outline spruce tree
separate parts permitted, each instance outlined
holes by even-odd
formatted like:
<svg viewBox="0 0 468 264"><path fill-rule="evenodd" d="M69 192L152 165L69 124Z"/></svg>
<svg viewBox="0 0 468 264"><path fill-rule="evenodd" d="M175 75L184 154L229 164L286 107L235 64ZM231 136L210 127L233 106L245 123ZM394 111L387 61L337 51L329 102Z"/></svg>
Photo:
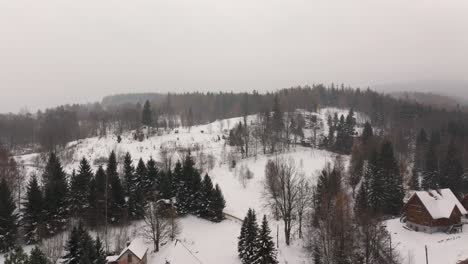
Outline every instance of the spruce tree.
<svg viewBox="0 0 468 264"><path fill-rule="evenodd" d="M383 208L387 199L386 194L386 183L380 167L378 151L374 151L371 155L370 159L365 169L365 175L368 175L369 179L369 188L367 193L368 201L369 208L375 213L382 213Z"/></svg>
<svg viewBox="0 0 468 264"><path fill-rule="evenodd" d="M387 141L382 144L380 156L380 163L382 176L385 183L385 187L384 190L386 193L385 197L388 198L384 202L384 212L388 214L395 215L399 214L403 204L404 191L403 188L403 180L400 174L397 160L395 158L391 142Z"/></svg>
<svg viewBox="0 0 468 264"><path fill-rule="evenodd" d="M147 189L146 189L149 184L146 165L140 157L136 170L135 169L136 190L131 197L135 203L135 210L133 213L133 217L136 219L141 219L144 214L145 200L151 195Z"/></svg>
<svg viewBox="0 0 468 264"><path fill-rule="evenodd" d="M266 216L264 216L263 219L256 243L258 247L257 251L255 253L254 258L252 264L278 264L276 253L275 245L270 235L271 231L268 225Z"/></svg>
<svg viewBox="0 0 468 264"><path fill-rule="evenodd" d="M79 264L79 260L81 252L81 244L80 246L81 238L81 227L82 229L81 223L80 223L78 228L74 227L71 232L67 242L65 246L66 255L63 257L64 261L63 263L68 264Z"/></svg>
<svg viewBox="0 0 468 264"><path fill-rule="evenodd" d="M78 173L75 176L75 171L71 180L70 189L70 207L71 211L77 216L84 216L89 206L90 184L93 177L93 173L90 164L84 157L80 162Z"/></svg>
<svg viewBox="0 0 468 264"><path fill-rule="evenodd" d="M244 242L245 247L243 255L242 262L246 264L251 264L255 260L255 256L258 251L259 247L257 243L258 230L258 226L255 211L253 210L249 210L248 215L249 213L247 227L246 225L245 244Z"/></svg>
<svg viewBox="0 0 468 264"><path fill-rule="evenodd" d="M161 179L160 179L158 170L156 164L155 160L151 157L148 161L146 166L147 170L147 180L144 187L148 193L153 193L157 191L158 191L158 186L160 183Z"/></svg>
<svg viewBox="0 0 468 264"><path fill-rule="evenodd" d="M181 163L182 162L178 161L177 162L174 169L173 178L176 194L176 201L177 209L179 214L184 215L188 213L189 211L189 195L188 184L186 174L188 171L185 167L183 168Z"/></svg>
<svg viewBox="0 0 468 264"><path fill-rule="evenodd" d="M193 214L199 216L203 210L203 206L202 187L202 182L200 173L196 170L189 182L189 211Z"/></svg>
<svg viewBox="0 0 468 264"><path fill-rule="evenodd" d="M458 195L463 192L463 167L461 161L461 155L460 155L454 140L452 139L449 144L448 147L445 159L443 162L441 170L440 185L441 188L450 188L454 193Z"/></svg>
<svg viewBox="0 0 468 264"><path fill-rule="evenodd" d="M368 199L369 185L369 181L366 177L362 179L362 183L358 191L356 198L355 206L354 208L356 213L355 214L357 217L362 216L364 216L368 209L368 203L369 197Z"/></svg>
<svg viewBox="0 0 468 264"><path fill-rule="evenodd" d="M363 131L361 137L362 142L365 144L367 144L373 136L373 129L371 125L367 120L366 123L364 125Z"/></svg>
<svg viewBox="0 0 468 264"><path fill-rule="evenodd" d="M136 214L137 216L138 197L137 199L139 189L138 189L136 176L135 173L135 168L134 168L131 156L129 152L127 152L124 158L123 170L125 183L125 191L127 199L127 208L131 219L137 219Z"/></svg>
<svg viewBox="0 0 468 264"><path fill-rule="evenodd" d="M125 196L124 189L122 185L121 181L117 172L117 163L116 156L114 151L112 151L109 158L106 170L106 175L108 179L109 186L108 195L108 215L109 219L108 220L112 223L116 223L120 222L125 206Z"/></svg>
<svg viewBox="0 0 468 264"><path fill-rule="evenodd" d="M142 119L142 124L147 126L150 127L151 127L153 122L152 118L152 114L151 105L148 99L143 106Z"/></svg>
<svg viewBox="0 0 468 264"><path fill-rule="evenodd" d="M2 178L0 185L0 253L4 253L9 251L14 247L17 233L17 227L18 217L15 212L16 208L10 189L5 179L6 178Z"/></svg>
<svg viewBox="0 0 468 264"><path fill-rule="evenodd" d="M65 247L66 254L64 257L64 264L77 264L94 263L98 260L102 261L103 256L102 245L100 245L100 251L98 252L97 244L91 237L80 221L78 226L73 228L72 232L67 243Z"/></svg>
<svg viewBox="0 0 468 264"><path fill-rule="evenodd" d="M166 172L163 172L165 171L158 173L158 182L157 186L156 191L161 199L169 199L173 197L173 185L174 187L172 173L170 170Z"/></svg>
<svg viewBox="0 0 468 264"><path fill-rule="evenodd" d="M6 254L4 264L30 264L28 256L23 250L21 246L16 246L13 251L8 254Z"/></svg>
<svg viewBox="0 0 468 264"><path fill-rule="evenodd" d="M225 207L225 200L221 190L218 184L216 184L213 194L213 198L211 200L211 205L212 209L211 210L214 214L212 221L219 222L223 220L224 216L223 211Z"/></svg>
<svg viewBox="0 0 468 264"><path fill-rule="evenodd" d="M102 225L106 223L105 214L105 209L108 204L109 199L106 199L106 174L102 166L99 166L96 172L94 180L95 186L95 193L94 206L95 210L93 210L93 217L92 217L97 225ZM110 195L110 189L109 193Z"/></svg>
<svg viewBox="0 0 468 264"><path fill-rule="evenodd" d="M35 246L31 251L28 264L50 264L50 263L46 255L41 251L39 247Z"/></svg>
<svg viewBox="0 0 468 264"><path fill-rule="evenodd" d="M44 208L42 192L38 183L36 176L32 176L28 183L25 202L23 203L22 212L22 224L24 229L25 235L25 242L28 244L33 244L39 242L43 235L43 227L44 229L43 220L43 208Z"/></svg>
<svg viewBox="0 0 468 264"><path fill-rule="evenodd" d="M94 252L95 252L94 260L93 264L107 264L106 255L103 245L99 237L99 235L96 239L95 244L95 248Z"/></svg>
<svg viewBox="0 0 468 264"><path fill-rule="evenodd" d="M94 227L97 223L96 215L97 209L97 201L98 197L97 190L96 181L94 177L93 177L90 182L89 188L88 205L89 205L85 213L84 218L89 225Z"/></svg>
<svg viewBox="0 0 468 264"><path fill-rule="evenodd" d="M437 149L440 142L439 134L437 132L433 132L427 148L427 152L425 158L425 164L422 175L423 177L422 188L426 190L431 189L435 189L439 188L440 184L440 179L439 158L437 153Z"/></svg>
<svg viewBox="0 0 468 264"><path fill-rule="evenodd" d="M240 234L238 238L238 255L241 260L243 260L245 256L246 245L247 227L247 226L249 222L250 210L251 210L250 208L242 223Z"/></svg>
<svg viewBox="0 0 468 264"><path fill-rule="evenodd" d="M60 162L55 153L50 153L47 165L46 165L43 176L44 186L44 196L45 214L47 234L52 235L62 231L65 226L69 211L69 207L68 186L65 173Z"/></svg>
<svg viewBox="0 0 468 264"><path fill-rule="evenodd" d="M208 174L205 174L202 183L201 195L202 199L202 209L200 213L201 217L209 219L213 219L214 217L213 205L212 204L214 196L214 190L212 181Z"/></svg>

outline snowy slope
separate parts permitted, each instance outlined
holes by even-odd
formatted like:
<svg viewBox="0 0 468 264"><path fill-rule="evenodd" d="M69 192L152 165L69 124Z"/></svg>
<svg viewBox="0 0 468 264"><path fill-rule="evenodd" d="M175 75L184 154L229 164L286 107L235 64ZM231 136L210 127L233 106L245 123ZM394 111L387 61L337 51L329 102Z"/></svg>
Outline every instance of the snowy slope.
<svg viewBox="0 0 468 264"><path fill-rule="evenodd" d="M192 127L190 131L185 128L178 128L178 133L172 132L153 136L141 142L134 140L131 133L122 135L122 142L118 144L115 136L89 138L69 143L67 149L68 156L64 162L64 169L69 173L78 167L80 159L84 157L91 161L94 169L106 160L112 150L120 157L128 151L132 155L135 164L141 157L146 161L151 157L160 161L159 150L161 146L193 147L199 145L205 153L215 156L215 167L208 172L214 182L220 185L226 200L226 207L225 212L239 218L243 218L249 208L255 209L259 220L265 213L269 218L272 234L276 239L276 230L279 229L279 257L281 263L298 264L307 263L307 257L301 241L295 239L290 247L285 246L281 222L275 222L269 215L269 210L264 207L263 191L264 169L269 157L260 154L256 157L240 160L235 169L230 169L228 165L223 162L223 157L230 147L225 145L225 141L221 139L227 130L235 126L243 118L233 118L225 120L217 121L210 124ZM181 218L182 233L178 236L180 241L166 244L159 253L151 253L149 257L149 264L162 263L166 260L170 260L171 264L212 263L236 264L240 262L237 256L237 237L240 231L240 222L230 218L220 223L214 223L191 216ZM302 170L307 177L315 179L325 164L334 158L334 154L324 151L300 147L293 147L290 152L278 155L294 159L298 168ZM26 166L27 172L40 174L40 168L32 166L39 153L18 157ZM244 186L239 179L238 172L241 167L249 168L253 173L254 177ZM332 109L322 109L317 115L325 125L327 116L336 112L346 114L348 110ZM255 120L256 116L249 116L249 122ZM174 160L180 158L178 153L174 153Z"/></svg>

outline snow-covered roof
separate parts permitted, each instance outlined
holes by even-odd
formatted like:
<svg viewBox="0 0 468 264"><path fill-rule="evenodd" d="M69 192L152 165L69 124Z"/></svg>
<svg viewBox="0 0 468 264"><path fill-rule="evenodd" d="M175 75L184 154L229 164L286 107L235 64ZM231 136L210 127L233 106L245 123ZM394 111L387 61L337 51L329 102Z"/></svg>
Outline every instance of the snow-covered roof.
<svg viewBox="0 0 468 264"><path fill-rule="evenodd" d="M117 255L113 256L107 256L106 258L107 262L116 262L118 260L119 256Z"/></svg>
<svg viewBox="0 0 468 264"><path fill-rule="evenodd" d="M119 258L123 255L128 251L130 251L137 257L141 260L142 260L148 250L148 247L145 242L144 239L140 238L136 238L131 242L129 246L124 249L118 257Z"/></svg>
<svg viewBox="0 0 468 264"><path fill-rule="evenodd" d="M450 218L450 216L455 207L458 207L462 215L468 214L466 210L461 204L457 198L450 189L442 189L438 190L418 191L413 194L417 195L425 207L433 218L434 219L446 218Z"/></svg>

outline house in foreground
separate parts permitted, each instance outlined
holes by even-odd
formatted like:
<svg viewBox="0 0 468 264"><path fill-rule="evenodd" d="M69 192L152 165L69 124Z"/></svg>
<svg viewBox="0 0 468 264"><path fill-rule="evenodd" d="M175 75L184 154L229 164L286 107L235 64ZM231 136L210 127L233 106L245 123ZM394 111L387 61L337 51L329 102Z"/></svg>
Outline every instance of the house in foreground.
<svg viewBox="0 0 468 264"><path fill-rule="evenodd" d="M448 232L450 233L460 231L462 228L461 217L467 214L466 210L450 189L442 189L440 190L418 191L413 193L404 206L403 211L407 227L413 230L430 233L439 232Z"/></svg>
<svg viewBox="0 0 468 264"><path fill-rule="evenodd" d="M148 247L143 239L138 238L129 243L128 243L126 248L122 250L119 256L111 256L107 257L107 262L110 264L147 264L147 259Z"/></svg>

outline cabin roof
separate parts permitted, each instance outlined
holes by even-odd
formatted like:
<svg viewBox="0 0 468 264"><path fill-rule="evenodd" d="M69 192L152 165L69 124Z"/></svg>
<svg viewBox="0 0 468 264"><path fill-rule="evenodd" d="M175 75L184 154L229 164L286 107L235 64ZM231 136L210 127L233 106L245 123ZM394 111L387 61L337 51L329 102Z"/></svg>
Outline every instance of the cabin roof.
<svg viewBox="0 0 468 264"><path fill-rule="evenodd" d="M458 208L462 215L468 214L466 210L462 205L457 198L450 189L442 189L438 190L418 191L412 195L417 195L433 219L450 218L451 215L455 207L459 207Z"/></svg>
<svg viewBox="0 0 468 264"><path fill-rule="evenodd" d="M141 260L142 260L148 250L148 247L142 238L136 238L131 242L129 246L124 249L118 257L119 259L123 255L128 251L130 251L137 257Z"/></svg>

